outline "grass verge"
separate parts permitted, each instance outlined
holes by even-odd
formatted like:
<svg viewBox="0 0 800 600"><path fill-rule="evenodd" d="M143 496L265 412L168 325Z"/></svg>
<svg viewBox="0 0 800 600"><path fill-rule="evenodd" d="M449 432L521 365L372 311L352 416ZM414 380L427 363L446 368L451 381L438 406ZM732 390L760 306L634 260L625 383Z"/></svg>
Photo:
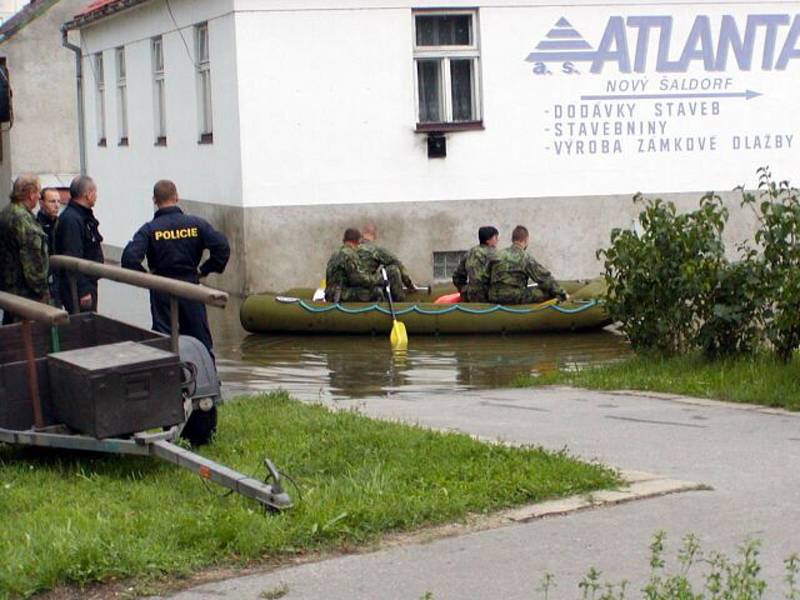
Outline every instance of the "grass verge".
<svg viewBox="0 0 800 600"><path fill-rule="evenodd" d="M538 376L526 376L517 378L514 383L518 387L559 384L602 390L614 390L629 389L670 393L734 402L749 403L800 411L800 362L797 358L788 364L781 363L766 353L749 358L708 361L699 354L669 358L636 356L619 362L582 368L576 371L557 371Z"/></svg>
<svg viewBox="0 0 800 600"><path fill-rule="evenodd" d="M203 454L248 474L259 471L263 456L269 455L279 468L292 475L302 487L302 502L291 488L297 507L280 515L264 516L255 504L240 497L211 495L192 474L157 460L49 452L0 446L0 557L0 596L25 596L56 586L133 578L140 582L167 576L187 575L206 566L241 565L313 551L342 549L378 540L381 534L462 519L468 514L611 487L619 483L613 470L533 447L515 448L481 443L465 435L435 432L410 426L369 419L351 411L336 412L295 402L282 392L254 397L222 407L219 433L213 444L203 450Z"/></svg>

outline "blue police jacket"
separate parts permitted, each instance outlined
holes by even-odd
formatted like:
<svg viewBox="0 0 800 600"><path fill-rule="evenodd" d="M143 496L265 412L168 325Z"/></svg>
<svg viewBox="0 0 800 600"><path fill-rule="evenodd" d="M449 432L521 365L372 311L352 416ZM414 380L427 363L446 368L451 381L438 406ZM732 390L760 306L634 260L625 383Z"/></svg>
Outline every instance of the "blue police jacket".
<svg viewBox="0 0 800 600"><path fill-rule="evenodd" d="M217 231L206 221L201 218L184 214L178 206L171 206L157 210L153 220L142 226L126 246L122 254L121 263L122 267L145 272L142 262L146 257L150 273L196 283L199 277L203 277L212 272L223 273L230 256L230 247L224 235ZM209 249L209 258L200 265L205 249Z"/></svg>

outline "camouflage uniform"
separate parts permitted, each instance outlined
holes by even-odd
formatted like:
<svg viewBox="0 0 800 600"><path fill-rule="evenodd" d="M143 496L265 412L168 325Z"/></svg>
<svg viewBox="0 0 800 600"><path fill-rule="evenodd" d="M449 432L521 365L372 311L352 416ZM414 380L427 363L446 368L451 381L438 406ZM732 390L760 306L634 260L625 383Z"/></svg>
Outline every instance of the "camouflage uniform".
<svg viewBox="0 0 800 600"><path fill-rule="evenodd" d="M516 245L512 245L498 253L496 259L491 268L491 283L489 291L489 298L491 302L502 304L530 304L544 301L556 297L562 297L564 292L548 271L534 259L522 248ZM529 279L538 284L538 287L530 288L526 287Z"/></svg>
<svg viewBox="0 0 800 600"><path fill-rule="evenodd" d="M13 202L0 211L0 290L30 299L45 302L49 301L48 280L48 272L49 266L46 235L31 212L22 204ZM4 315L4 322L11 322L11 315Z"/></svg>
<svg viewBox="0 0 800 600"><path fill-rule="evenodd" d="M463 301L472 302L488 302L488 293L490 281L490 272L491 264L495 259L496 253L493 247L481 244L470 249L461 261L452 276L452 281L461 294Z"/></svg>
<svg viewBox="0 0 800 600"><path fill-rule="evenodd" d="M369 241L362 241L358 248L358 254L360 261L368 273L379 273L380 266L385 266L393 300L402 302L405 298L405 291L404 287L413 288L413 283L404 266L400 260L388 250Z"/></svg>
<svg viewBox="0 0 800 600"><path fill-rule="evenodd" d="M381 279L376 273L367 271L359 258L358 249L344 245L332 255L328 262L326 270L326 282L325 297L328 302L334 302L339 287L339 302L364 302L381 299L380 289Z"/></svg>

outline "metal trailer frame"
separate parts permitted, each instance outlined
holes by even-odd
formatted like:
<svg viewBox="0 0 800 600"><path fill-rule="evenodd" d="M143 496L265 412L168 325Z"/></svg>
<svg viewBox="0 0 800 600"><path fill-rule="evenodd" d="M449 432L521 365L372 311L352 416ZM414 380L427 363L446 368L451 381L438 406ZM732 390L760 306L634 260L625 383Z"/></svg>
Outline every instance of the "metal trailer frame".
<svg viewBox="0 0 800 600"><path fill-rule="evenodd" d="M183 448L175 444L186 422L159 433L145 432L136 433L129 437L100 439L73 433L63 425L44 427L33 348L31 320L52 326L67 323L70 318L66 311L4 292L0 292L0 308L22 317L22 335L28 369L28 385L33 409L34 423L30 429L21 431L0 428L0 442L10 444L117 454L154 457L196 473L201 479L214 483L253 500L270 510L281 510L291 508L293 502L282 486L280 473L269 459L264 460L267 473L266 481L259 481ZM185 298L221 308L227 304L228 293L206 287L72 257L52 256L51 265L57 269L69 270L70 279L74 281L74 271L100 278L104 278L170 294L172 319L171 344L173 352L178 353L178 309L177 298ZM187 397L184 404L187 420L193 409L192 400Z"/></svg>

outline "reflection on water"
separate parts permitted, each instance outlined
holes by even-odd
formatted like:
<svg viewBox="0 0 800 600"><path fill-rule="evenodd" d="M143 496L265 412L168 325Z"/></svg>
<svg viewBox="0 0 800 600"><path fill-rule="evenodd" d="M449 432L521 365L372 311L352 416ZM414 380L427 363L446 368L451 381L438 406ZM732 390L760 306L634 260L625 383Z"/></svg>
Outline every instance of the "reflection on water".
<svg viewBox="0 0 800 600"><path fill-rule="evenodd" d="M387 336L297 336L249 335L242 329L238 319L239 302L232 298L226 311L209 308L208 314L215 341L218 367L226 396L257 391L268 391L282 388L303 399L351 398L412 392L445 393L468 389L502 387L510 384L517 376L614 360L630 352L622 337L605 331L576 334L426 336L410 336L408 349L404 355L394 355ZM149 328L147 292L103 281L101 312Z"/></svg>
<svg viewBox="0 0 800 600"><path fill-rule="evenodd" d="M408 392L432 393L508 386L517 376L617 359L628 352L622 337L606 332L585 334L492 336L413 336L404 355L394 354L388 341L381 336L276 336L250 335L238 343L238 352L233 348L220 349L219 369L229 393L280 388L307 399L354 398Z"/></svg>

